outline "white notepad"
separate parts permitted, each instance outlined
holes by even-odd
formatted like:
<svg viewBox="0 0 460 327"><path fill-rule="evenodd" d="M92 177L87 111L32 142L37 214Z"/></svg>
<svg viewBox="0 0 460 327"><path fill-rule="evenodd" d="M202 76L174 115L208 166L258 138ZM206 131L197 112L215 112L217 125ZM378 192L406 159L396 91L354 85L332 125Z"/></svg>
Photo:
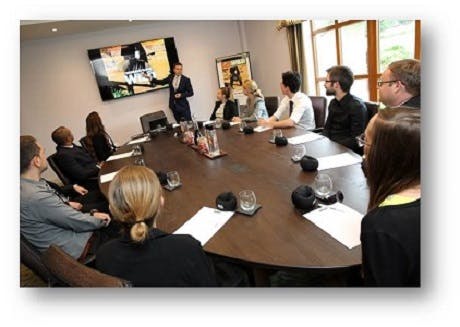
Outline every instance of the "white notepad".
<svg viewBox="0 0 460 327"><path fill-rule="evenodd" d="M133 155L133 151L125 153L124 153L110 156L106 161L110 161L124 158L131 157Z"/></svg>
<svg viewBox="0 0 460 327"><path fill-rule="evenodd" d="M308 133L301 135L289 138L288 139L288 143L294 145L301 144L319 139L324 138L324 136L312 132L308 132Z"/></svg>
<svg viewBox="0 0 460 327"><path fill-rule="evenodd" d="M362 157L361 157L357 155L353 155L347 152L341 154L329 156L325 157L317 158L318 162L318 170L323 170L340 167L356 164L362 162Z"/></svg>
<svg viewBox="0 0 460 327"><path fill-rule="evenodd" d="M264 126L260 125L254 128L255 133L256 132L263 132L269 130L273 129L271 128L273 127Z"/></svg>
<svg viewBox="0 0 460 327"><path fill-rule="evenodd" d="M207 242L208 242L210 238L214 236L217 231L229 220L234 213L233 211L221 211L217 209L207 207L203 207L191 218L183 224L180 228L176 230L173 234L189 234L191 235L200 242L203 247Z"/></svg>
<svg viewBox="0 0 460 327"><path fill-rule="evenodd" d="M350 249L360 244L360 237L361 223L363 215L355 210L347 206L340 203L334 203L336 204L321 207L303 215L307 219L313 222L315 225L323 230L338 241L346 246Z"/></svg>
<svg viewBox="0 0 460 327"><path fill-rule="evenodd" d="M130 141L129 143L128 141L128 145L132 145L133 144L145 142L149 140L149 136L144 136L144 137Z"/></svg>
<svg viewBox="0 0 460 327"><path fill-rule="evenodd" d="M117 170L116 172L114 172L106 174L100 176L100 180L101 184L104 183L111 181L115 176L118 172Z"/></svg>

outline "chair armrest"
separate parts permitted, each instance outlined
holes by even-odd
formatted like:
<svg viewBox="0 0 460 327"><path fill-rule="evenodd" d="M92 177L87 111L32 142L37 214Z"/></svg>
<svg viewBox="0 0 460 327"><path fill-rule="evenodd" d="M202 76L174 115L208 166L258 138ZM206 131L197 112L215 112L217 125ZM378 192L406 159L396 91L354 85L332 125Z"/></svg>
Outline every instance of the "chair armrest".
<svg viewBox="0 0 460 327"><path fill-rule="evenodd" d="M315 129L311 131L315 133L319 133L323 132L324 128L322 127L318 128Z"/></svg>

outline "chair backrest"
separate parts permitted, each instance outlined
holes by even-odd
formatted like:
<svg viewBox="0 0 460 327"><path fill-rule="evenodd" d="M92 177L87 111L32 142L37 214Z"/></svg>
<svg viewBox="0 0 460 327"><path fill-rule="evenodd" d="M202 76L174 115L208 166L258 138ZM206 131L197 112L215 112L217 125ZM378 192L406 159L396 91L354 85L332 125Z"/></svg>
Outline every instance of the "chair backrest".
<svg viewBox="0 0 460 327"><path fill-rule="evenodd" d="M310 96L310 98L312 102L312 106L314 111L316 128L323 128L325 124L327 105L327 101L326 97L322 96Z"/></svg>
<svg viewBox="0 0 460 327"><path fill-rule="evenodd" d="M102 273L95 269L85 266L66 253L59 247L53 244L45 251L41 259L50 272L67 285L74 287L127 287L131 286L130 282Z"/></svg>
<svg viewBox="0 0 460 327"><path fill-rule="evenodd" d="M52 154L53 155L48 156L47 160L50 166L59 178L64 185L67 185L71 183L70 179L66 177L62 171L60 169L56 161L56 153Z"/></svg>
<svg viewBox="0 0 460 327"><path fill-rule="evenodd" d="M58 283L57 281L44 264L41 260L41 254L21 233L20 238L20 261L50 285Z"/></svg>
<svg viewBox="0 0 460 327"><path fill-rule="evenodd" d="M279 105L279 97L277 96L267 96L269 97L265 97L265 103L268 115L270 117L275 113Z"/></svg>
<svg viewBox="0 0 460 327"><path fill-rule="evenodd" d="M162 127L166 127L168 123L168 121L164 111L160 110L155 112L145 114L140 117L140 120L143 133L148 133L148 132L157 128L157 125L160 125Z"/></svg>
<svg viewBox="0 0 460 327"><path fill-rule="evenodd" d="M367 101L363 103L365 104L367 111L367 118L366 127L367 125L367 124L378 111L379 109L379 103Z"/></svg>

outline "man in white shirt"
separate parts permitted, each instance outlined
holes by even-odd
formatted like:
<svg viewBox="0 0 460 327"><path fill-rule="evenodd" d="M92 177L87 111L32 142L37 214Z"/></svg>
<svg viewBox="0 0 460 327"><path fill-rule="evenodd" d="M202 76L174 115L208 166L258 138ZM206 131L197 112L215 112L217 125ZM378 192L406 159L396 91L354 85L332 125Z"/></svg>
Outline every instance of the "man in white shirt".
<svg viewBox="0 0 460 327"><path fill-rule="evenodd" d="M315 122L314 113L311 100L306 94L300 92L301 78L300 73L289 71L282 74L282 81L280 84L281 93L286 96L282 100L274 115L267 119L262 119L258 121L258 125L274 128L290 128L294 127L309 130L315 129ZM281 120L280 119L285 116L289 116L289 118Z"/></svg>

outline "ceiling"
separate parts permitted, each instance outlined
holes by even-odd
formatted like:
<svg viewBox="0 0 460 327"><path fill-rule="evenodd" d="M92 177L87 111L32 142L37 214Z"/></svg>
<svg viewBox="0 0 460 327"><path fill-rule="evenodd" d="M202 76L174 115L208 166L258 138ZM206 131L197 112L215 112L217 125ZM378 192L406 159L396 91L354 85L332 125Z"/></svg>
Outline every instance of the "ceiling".
<svg viewBox="0 0 460 327"><path fill-rule="evenodd" d="M66 35L82 33L93 32L111 28L126 27L144 24L153 22L150 20L135 20L131 21L127 20L63 20L59 21L43 20L21 20L20 25L20 40L25 41L62 36ZM52 32L51 28L58 28L57 32Z"/></svg>

